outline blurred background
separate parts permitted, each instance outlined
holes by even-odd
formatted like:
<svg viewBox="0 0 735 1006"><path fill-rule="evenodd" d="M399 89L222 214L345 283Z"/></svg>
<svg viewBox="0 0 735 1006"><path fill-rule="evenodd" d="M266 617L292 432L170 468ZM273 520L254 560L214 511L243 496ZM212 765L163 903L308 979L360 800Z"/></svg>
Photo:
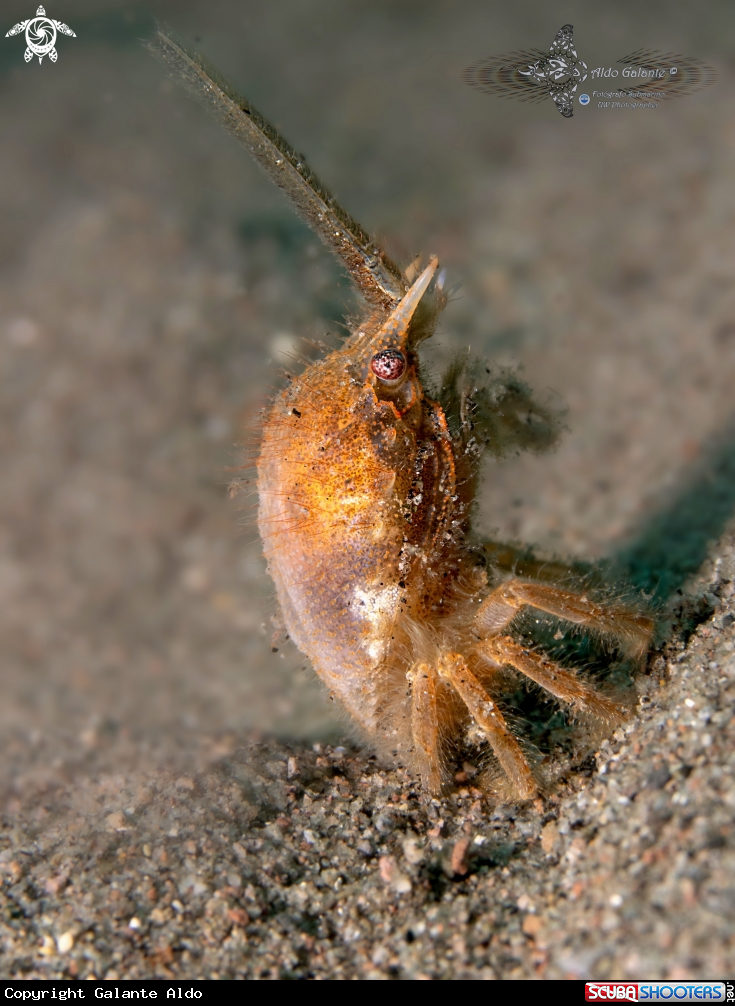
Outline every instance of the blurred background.
<svg viewBox="0 0 735 1006"><path fill-rule="evenodd" d="M273 598L249 511L228 499L229 468L239 463L238 439L257 444L257 416L299 340L336 332L355 303L342 273L247 156L141 47L158 17L199 47L301 151L345 206L405 264L419 251L438 253L453 283L462 283L426 360L434 371L460 350L523 366L528 383L566 403L568 432L560 449L545 458L521 457L488 468L477 523L491 535L567 557L614 559L636 587L664 598L687 583L735 507L735 21L725 0L548 4L491 0L273 0L163 0L146 3L51 0L46 12L77 32L57 39L58 63L23 63L24 39L1 37L14 23L34 16L36 0L7 0L0 39L0 593L3 779L10 799L73 775L140 765L195 764L228 751L253 729L301 738L335 737L346 729L300 656L289 645L271 653ZM461 82L462 69L483 56L528 47L547 48L564 22L574 24L576 49L589 66L610 65L641 45L698 57L717 67L718 83L703 92L643 111L575 107L574 119L564 121L551 103L527 105L481 95Z"/></svg>

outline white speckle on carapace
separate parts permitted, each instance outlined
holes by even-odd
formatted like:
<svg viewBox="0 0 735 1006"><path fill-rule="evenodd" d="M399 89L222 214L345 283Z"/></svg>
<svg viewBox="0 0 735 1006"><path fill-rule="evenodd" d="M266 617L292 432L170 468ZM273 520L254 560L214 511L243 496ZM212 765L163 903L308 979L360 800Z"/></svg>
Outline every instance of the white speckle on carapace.
<svg viewBox="0 0 735 1006"><path fill-rule="evenodd" d="M400 591L397 585L378 586L368 589L357 587L354 591L354 610L370 623L370 630L365 642L365 648L373 663L378 663L384 658L386 647L386 640L390 638L390 628L397 615L400 595Z"/></svg>
<svg viewBox="0 0 735 1006"><path fill-rule="evenodd" d="M392 619L396 613L400 595L400 591L397 585L380 585L368 590L356 586L353 596L357 607L364 608L364 613L375 629L382 629L386 618Z"/></svg>

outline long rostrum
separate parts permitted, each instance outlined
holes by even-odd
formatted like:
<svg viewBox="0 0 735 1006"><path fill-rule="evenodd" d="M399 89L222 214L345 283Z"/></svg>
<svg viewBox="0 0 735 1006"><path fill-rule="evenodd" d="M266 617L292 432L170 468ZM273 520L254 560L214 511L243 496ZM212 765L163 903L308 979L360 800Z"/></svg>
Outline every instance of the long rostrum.
<svg viewBox="0 0 735 1006"><path fill-rule="evenodd" d="M371 307L390 310L403 295L408 285L400 270L370 238L360 225L340 206L298 153L289 145L272 125L214 68L198 53L189 49L170 33L160 29L147 45L151 52L164 63L170 74L206 103L227 130L243 144L276 185L285 192L299 216L305 221L345 266L353 282Z"/></svg>

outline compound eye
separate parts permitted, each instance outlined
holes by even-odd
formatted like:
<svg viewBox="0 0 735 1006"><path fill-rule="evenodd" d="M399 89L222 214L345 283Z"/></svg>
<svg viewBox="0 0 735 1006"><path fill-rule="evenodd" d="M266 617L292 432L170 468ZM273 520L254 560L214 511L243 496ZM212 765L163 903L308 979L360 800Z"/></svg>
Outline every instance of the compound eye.
<svg viewBox="0 0 735 1006"><path fill-rule="evenodd" d="M376 354L371 361L371 371L380 379L387 382L396 382L404 375L406 368L406 360L403 354L397 350L385 350Z"/></svg>

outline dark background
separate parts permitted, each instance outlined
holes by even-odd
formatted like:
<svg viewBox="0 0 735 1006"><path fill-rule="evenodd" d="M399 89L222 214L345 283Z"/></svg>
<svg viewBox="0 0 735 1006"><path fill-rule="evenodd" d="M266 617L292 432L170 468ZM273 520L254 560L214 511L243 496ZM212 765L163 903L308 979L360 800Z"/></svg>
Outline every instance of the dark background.
<svg viewBox="0 0 735 1006"><path fill-rule="evenodd" d="M354 302L338 269L243 152L163 71L139 44L159 18L196 43L307 157L345 206L405 264L417 251L437 252L460 290L428 355L433 369L462 348L523 367L531 385L566 402L568 433L560 450L545 458L522 457L487 469L479 522L491 534L565 556L615 559L636 586L665 598L694 572L735 506L735 439L731 431L735 369L735 27L730 4L677 2L540 4L536 2L193 2L130 4L51 0L47 14L69 24L78 37L58 36L58 63L23 63L24 40L0 38L0 622L2 629L0 730L7 786L17 795L79 773L139 764L195 763L228 750L253 728L299 737L337 736L345 729L295 650L270 653L272 597L249 512L238 511L226 491L239 437L257 443L256 415L299 339L336 331ZM610 65L641 45L698 57L716 66L719 80L706 91L644 111L580 108L565 122L550 103L526 105L481 95L461 83L462 68L485 55L521 48L547 48L563 22L574 23L577 50L589 66ZM4 4L3 31L34 14L35 0Z"/></svg>

